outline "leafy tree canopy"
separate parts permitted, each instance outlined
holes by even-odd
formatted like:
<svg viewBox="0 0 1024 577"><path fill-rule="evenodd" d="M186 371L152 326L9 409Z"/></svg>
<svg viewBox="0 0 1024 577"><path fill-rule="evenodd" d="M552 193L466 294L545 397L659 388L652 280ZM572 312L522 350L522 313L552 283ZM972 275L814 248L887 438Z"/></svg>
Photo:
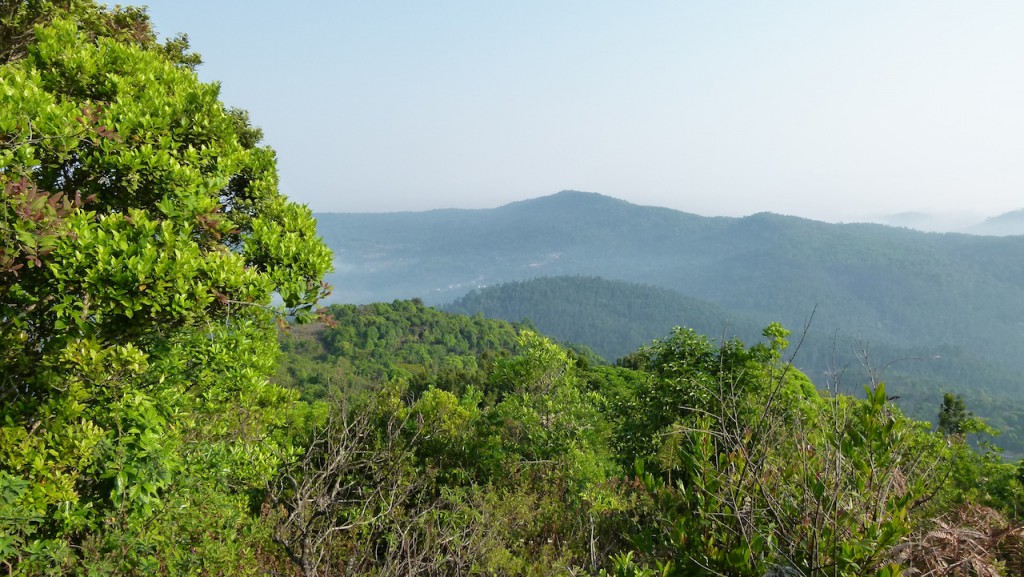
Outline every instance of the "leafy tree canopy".
<svg viewBox="0 0 1024 577"><path fill-rule="evenodd" d="M964 433L964 427L965 423L971 416L967 410L964 402L961 396L946 392L938 415L938 430L945 435L958 435Z"/></svg>
<svg viewBox="0 0 1024 577"><path fill-rule="evenodd" d="M90 2L5 2L0 5L0 231L0 531L0 560L26 574L92 559L99 573L150 573L159 566L172 573L239 558L229 547L247 520L248 490L261 486L291 448L280 431L293 394L268 383L276 350L272 298L276 293L292 314L305 315L326 290L320 279L332 262L308 209L288 201L278 192L274 151L258 145L259 131L248 125L246 114L224 108L217 86L198 82L184 37L158 46L143 10L103 9ZM180 545L214 538L224 552L197 559ZM211 506L216 515L194 514ZM173 533L178 546L166 545Z"/></svg>

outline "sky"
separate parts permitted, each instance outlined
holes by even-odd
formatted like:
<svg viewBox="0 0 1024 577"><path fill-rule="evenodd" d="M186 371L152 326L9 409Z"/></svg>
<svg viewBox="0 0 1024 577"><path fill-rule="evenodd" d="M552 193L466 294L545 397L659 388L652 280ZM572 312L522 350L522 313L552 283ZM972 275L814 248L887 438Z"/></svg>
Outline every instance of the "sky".
<svg viewBox="0 0 1024 577"><path fill-rule="evenodd" d="M639 204L663 206L709 216L739 216L766 211L832 221L857 221L902 212L995 215L1024 206L1024 1L731 1L727 2L559 0L303 1L152 0L147 3L157 32L167 36L185 32L204 60L199 78L221 84L222 101L248 110L278 155L282 192L318 212L376 212L446 208L486 208L569 189L597 192Z"/></svg>

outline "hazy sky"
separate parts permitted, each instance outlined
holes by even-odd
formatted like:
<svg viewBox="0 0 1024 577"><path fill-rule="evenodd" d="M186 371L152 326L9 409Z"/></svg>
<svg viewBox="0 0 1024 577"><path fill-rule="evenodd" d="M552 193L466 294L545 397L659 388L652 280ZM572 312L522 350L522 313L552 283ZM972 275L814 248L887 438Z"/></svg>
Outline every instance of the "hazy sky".
<svg viewBox="0 0 1024 577"><path fill-rule="evenodd" d="M278 153L283 192L319 211L380 211L490 207L568 189L594 191L638 203L665 206L706 215L739 215L769 211L829 220L856 220L871 215L909 211L999 213L1024 207L1024 3L1019 1L684 1L616 2L594 1L291 1L155 0L147 3L158 32L168 35L186 31L205 61L200 78L221 82L225 102L247 109Z"/></svg>

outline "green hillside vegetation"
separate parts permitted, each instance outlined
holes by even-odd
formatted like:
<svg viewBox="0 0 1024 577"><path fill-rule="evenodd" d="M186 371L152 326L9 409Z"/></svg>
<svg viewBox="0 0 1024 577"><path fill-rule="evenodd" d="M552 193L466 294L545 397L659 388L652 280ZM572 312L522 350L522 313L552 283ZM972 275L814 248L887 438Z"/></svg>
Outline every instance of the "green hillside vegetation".
<svg viewBox="0 0 1024 577"><path fill-rule="evenodd" d="M597 277L569 276L565 277L545 277L507 283L471 291L466 295L442 307L444 311L466 315L482 314L487 317L511 321L527 319L542 333L563 341L585 344L605 359L614 360L631 353L641 346L670 333L673 327L681 325L693 328L703 334L754 339L759 335L759 325L751 320L737 318L719 306L683 295L677 291L622 281L608 281Z"/></svg>
<svg viewBox="0 0 1024 577"><path fill-rule="evenodd" d="M145 10L70 1L0 3L0 342L0 572L15 577L68 576L580 576L800 575L809 577L998 576L1024 573L1024 465L1007 462L990 446L974 451L968 441L987 429L966 400L950 392L934 408L940 428L908 418L890 401L880 374L871 374L856 398L830 390L787 362L789 332L772 321L753 339L712 339L679 327L609 365L561 346L527 325L439 312L416 300L318 309L332 258L309 211L278 192L274 155L244 112L224 107L216 85L202 84L193 70L200 63L183 36L158 44Z"/></svg>
<svg viewBox="0 0 1024 577"><path fill-rule="evenodd" d="M450 312L508 320L528 320L543 333L564 342L575 342L588 346L607 359L618 359L636 350L639 346L670 333L674 326L688 326L703 334L755 340L764 321L758 322L729 313L721 307L662 288L590 277L544 277L477 289L443 307ZM854 394L878 372L890 383L889 392L900 397L898 403L912 417L922 420L935 419L934 409L947 391L958 391L1000 434L994 441L1012 455L1024 455L1024 401L1005 392L1024 388L1024 374L991 365L952 347L932 348L908 348L881 341L863 342L840 333L832 335L832 339L806 338L792 359L795 365L822 385L838 380L838 391ZM842 371L841 380L833 376Z"/></svg>
<svg viewBox="0 0 1024 577"><path fill-rule="evenodd" d="M390 304L352 305L333 305L323 312L326 323L293 326L279 337L283 354L276 378L277 383L302 391L306 400L323 400L329 391L357 395L373 388L379 383L400 379L416 383L431 382L438 379L467 385L478 381L481 370L497 357L514 350L517 336L516 327L506 322L476 317L446 314L415 301L396 301Z"/></svg>
<svg viewBox="0 0 1024 577"><path fill-rule="evenodd" d="M982 427L952 394L944 414L944 434L906 418L886 400L884 385L869 382L867 401L815 391L814 383L783 361L787 332L776 324L765 329L759 344L748 347L736 339L718 343L687 329L678 329L609 366L589 364L521 325L514 342L487 338L514 328L500 322L439 313L410 301L330 308L338 322L313 334L294 332L285 339L328 341L347 334L338 360L376 364L369 372L380 373L386 359L366 355L388 333L405 365L386 385L332 402L326 435L285 475L308 480L294 489L276 488L288 515L275 519L278 539L308 574L329 574L343 564L355 573L546 575L576 574L687 575L709 570L731 575L762 575L773 568L808 575L899 575L899 567L920 569L962 557L960 552L941 552L931 531L953 521L985 533L998 530L981 522L980 511L1001 528L1010 522L985 505L1011 510L1023 494L1013 465L969 450L963 439ZM341 463L336 474L363 475L371 505L337 494L318 510L303 507L332 489L318 468L334 454ZM460 337L446 345L476 371L455 379L438 369L450 354L423 327L458 327ZM1021 562L1017 558L988 550L971 561L983 571ZM341 458L356 449L370 452L381 460ZM407 353L426 341L428 354L413 362ZM370 448L357 440L370 437Z"/></svg>

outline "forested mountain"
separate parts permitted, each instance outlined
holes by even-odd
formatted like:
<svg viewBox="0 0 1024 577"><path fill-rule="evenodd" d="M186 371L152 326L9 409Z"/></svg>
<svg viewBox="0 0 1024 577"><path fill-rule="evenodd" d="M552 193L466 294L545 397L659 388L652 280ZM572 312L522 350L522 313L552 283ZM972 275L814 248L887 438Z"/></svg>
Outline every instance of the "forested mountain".
<svg viewBox="0 0 1024 577"><path fill-rule="evenodd" d="M662 208L644 207L590 193L566 192L487 210L447 210L418 213L318 215L320 232L335 252L337 302L367 302L420 297L430 304L451 301L473 288L541 276L590 275L669 288L722 307L731 313L778 320L789 326L801 326L816 306L816 330L828 335L837 330L870 341L881 339L921 347L956 346L1023 370L1024 358L1020 356L1024 310L1024 238L925 233L871 224L830 224L771 214L758 214L743 218L708 218Z"/></svg>
<svg viewBox="0 0 1024 577"><path fill-rule="evenodd" d="M871 224L830 224L772 214L758 214L742 218L709 218L662 208L639 206L593 193L567 192L487 210L446 210L418 213L318 215L320 232L335 252L337 300L356 302L418 296L433 304L453 300L478 287L543 276L590 275L671 289L762 325L775 321L797 330L815 313L808 333L809 351L828 351L837 340L848 358L852 346L867 345L876 369L904 357L930 359L895 363L888 372L917 363L927 372L941 365L945 388L970 395L978 402L999 405L1006 399L1024 400L1020 375L1024 368L1024 237L997 237L928 233ZM829 354L804 356L814 375L828 372ZM913 384L908 382L898 395L914 397ZM1008 436L1017 434L1009 421L1003 421Z"/></svg>
<svg viewBox="0 0 1024 577"><path fill-rule="evenodd" d="M675 326L684 326L718 338L736 336L747 342L756 341L764 324L731 314L719 306L683 295L673 290L622 281L609 281L598 277L566 276L562 277L541 277L524 281L515 281L472 291L466 295L442 307L445 311L466 315L482 314L487 317L512 321L527 319L542 333L562 341L583 344L610 362L635 351L641 346L668 335Z"/></svg>

